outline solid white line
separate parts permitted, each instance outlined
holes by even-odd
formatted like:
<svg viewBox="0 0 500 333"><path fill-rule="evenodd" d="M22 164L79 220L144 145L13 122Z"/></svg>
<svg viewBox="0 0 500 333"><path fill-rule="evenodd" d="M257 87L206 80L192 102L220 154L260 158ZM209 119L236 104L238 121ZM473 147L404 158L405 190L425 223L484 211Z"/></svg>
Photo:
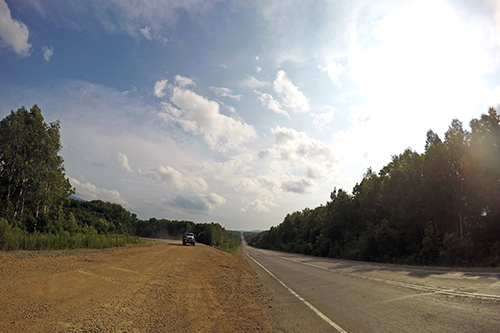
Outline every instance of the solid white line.
<svg viewBox="0 0 500 333"><path fill-rule="evenodd" d="M347 331L346 331L334 322L321 312L290 288L267 269L248 254L246 250L244 250L245 254L253 261L269 274L275 279L283 286L293 295L295 296L307 306L312 310L321 318L340 333L347 333Z"/></svg>

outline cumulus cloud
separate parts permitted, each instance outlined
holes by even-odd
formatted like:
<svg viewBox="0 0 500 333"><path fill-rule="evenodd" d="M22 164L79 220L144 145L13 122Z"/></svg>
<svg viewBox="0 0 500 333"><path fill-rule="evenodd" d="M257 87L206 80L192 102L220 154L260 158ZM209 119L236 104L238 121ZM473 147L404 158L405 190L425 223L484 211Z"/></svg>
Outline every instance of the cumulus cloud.
<svg viewBox="0 0 500 333"><path fill-rule="evenodd" d="M167 80L165 78L164 80L160 80L155 82L154 89L154 93L156 97L161 98L165 97L166 95Z"/></svg>
<svg viewBox="0 0 500 333"><path fill-rule="evenodd" d="M12 18L10 10L5 0L0 0L0 32L1 46L13 49L14 52L22 57L29 56L31 53L31 44L28 43L29 31L27 27L24 23Z"/></svg>
<svg viewBox="0 0 500 333"><path fill-rule="evenodd" d="M301 194L303 194L311 192L312 188L314 187L314 183L311 180L307 179L299 179L301 180L297 180L287 181L282 183L282 188L284 191L296 193Z"/></svg>
<svg viewBox="0 0 500 333"><path fill-rule="evenodd" d="M336 159L330 147L323 142L315 139L309 138L307 134L303 132L299 132L293 129L278 126L270 131L275 135L275 144L272 150L275 156L281 160L289 163L293 166L302 168L307 177L317 179L327 177L336 162Z"/></svg>
<svg viewBox="0 0 500 333"><path fill-rule="evenodd" d="M203 178L192 175L187 175L181 172L170 166L162 166L158 167L149 169L151 170L145 171L139 170L139 173L149 178L160 181L164 183L174 185L177 189L184 190L188 190L194 192L206 192L209 188L208 184Z"/></svg>
<svg viewBox="0 0 500 333"><path fill-rule="evenodd" d="M226 199L219 195L215 193L211 193L206 196L205 197L206 201L209 206L213 208L213 207L224 204L227 202Z"/></svg>
<svg viewBox="0 0 500 333"><path fill-rule="evenodd" d="M287 112L281 108L281 106L278 100L274 99L273 96L267 93L262 93L256 90L254 90L254 92L257 96L257 100L268 109L278 114L282 114L286 116L290 119L290 118Z"/></svg>
<svg viewBox="0 0 500 333"><path fill-rule="evenodd" d="M234 99L238 101L240 101L242 96L241 94L233 94L232 90L228 88L222 87L217 87L211 86L210 88L217 96L222 97L226 97Z"/></svg>
<svg viewBox="0 0 500 333"><path fill-rule="evenodd" d="M123 198L117 190L113 189L111 190L100 188L87 181L79 181L73 178L69 178L71 185L75 188L76 196L88 200L98 200L107 201L124 205L128 205L127 201Z"/></svg>
<svg viewBox="0 0 500 333"><path fill-rule="evenodd" d="M270 201L258 199L256 199L244 207L240 209L243 213L249 210L253 210L259 212L270 212L272 207L276 207L278 206L274 203Z"/></svg>
<svg viewBox="0 0 500 333"><path fill-rule="evenodd" d="M310 109L308 100L305 96L303 92L298 89L291 81L287 76L286 71L280 70L277 74L275 81L273 83L273 87L276 93L280 96L282 103L285 107L293 110L294 112L299 113L308 112Z"/></svg>
<svg viewBox="0 0 500 333"><path fill-rule="evenodd" d="M226 200L222 197L214 193L210 193L209 195L203 196L186 196L178 195L172 199L165 201L166 205L174 207L193 212L203 213L205 212L214 210L218 206L225 204Z"/></svg>
<svg viewBox="0 0 500 333"><path fill-rule="evenodd" d="M189 90L174 86L171 101L175 106L169 103L163 103L163 111L158 115L167 121L177 123L187 132L197 135L202 135L210 149L223 152L229 149L238 148L244 143L258 136L253 127L239 120L224 115L220 113L220 107L218 103L207 99Z"/></svg>
<svg viewBox="0 0 500 333"><path fill-rule="evenodd" d="M130 173L132 173L134 172L129 165L128 158L125 154L118 152L118 160L122 169Z"/></svg>
<svg viewBox="0 0 500 333"><path fill-rule="evenodd" d="M54 53L54 48L51 46L43 46L42 49L43 56L46 61L49 62Z"/></svg>

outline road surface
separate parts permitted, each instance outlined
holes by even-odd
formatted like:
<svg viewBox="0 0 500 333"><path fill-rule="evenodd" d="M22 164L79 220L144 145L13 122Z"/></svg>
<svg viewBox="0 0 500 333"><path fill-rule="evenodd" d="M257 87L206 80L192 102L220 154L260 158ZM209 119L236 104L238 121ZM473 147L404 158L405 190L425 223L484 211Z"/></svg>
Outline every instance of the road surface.
<svg viewBox="0 0 500 333"><path fill-rule="evenodd" d="M274 325L288 332L488 332L500 332L500 272L481 272L440 269L413 268L405 266L386 265L344 261L256 249L245 245L243 249L250 257L249 261L269 291L269 312L274 318Z"/></svg>

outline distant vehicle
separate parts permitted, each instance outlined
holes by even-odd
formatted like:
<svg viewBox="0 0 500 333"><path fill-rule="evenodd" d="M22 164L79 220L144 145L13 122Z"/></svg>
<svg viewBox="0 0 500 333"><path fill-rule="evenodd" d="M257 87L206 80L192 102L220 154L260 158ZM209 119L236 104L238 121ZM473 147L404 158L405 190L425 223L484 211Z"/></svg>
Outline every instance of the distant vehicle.
<svg viewBox="0 0 500 333"><path fill-rule="evenodd" d="M195 237L193 232L189 231L183 235L183 245L189 244L188 243L193 245L194 247L195 245Z"/></svg>

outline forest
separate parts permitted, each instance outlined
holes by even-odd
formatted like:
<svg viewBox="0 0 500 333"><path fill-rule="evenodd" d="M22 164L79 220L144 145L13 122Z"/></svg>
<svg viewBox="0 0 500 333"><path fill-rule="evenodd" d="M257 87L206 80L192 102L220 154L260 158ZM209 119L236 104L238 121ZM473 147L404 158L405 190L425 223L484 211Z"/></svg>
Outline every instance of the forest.
<svg viewBox="0 0 500 333"><path fill-rule="evenodd" d="M369 168L352 190L352 195L342 189L334 189L326 203L313 209L308 208L288 214L280 224L253 236L249 241L250 245L262 248L327 257L376 262L422 265L471 266L498 266L500 262L500 117L494 108L490 108L486 114L470 121L470 130L465 130L460 120L454 119L442 139L430 129L427 133L425 152L421 154L409 149L391 159L378 173Z"/></svg>
<svg viewBox="0 0 500 333"><path fill-rule="evenodd" d="M180 239L187 230L192 230L196 236L196 242L219 248L229 252L233 252L239 247L241 240L239 236L230 231L228 231L218 223L196 223L189 221L173 221L162 219L151 218L148 220L137 220L133 225L135 235L143 237L153 238Z"/></svg>
<svg viewBox="0 0 500 333"><path fill-rule="evenodd" d="M38 250L88 247L93 248L103 248L141 242L140 237L147 237L179 239L186 230L194 230L198 242L217 247L229 252L234 251L240 245L240 238L227 231L218 223L196 223L189 221L174 221L152 218L148 220L139 220L137 216L118 204L98 200L90 201L77 200L69 197L75 192L65 174L63 158L59 154L62 147L60 140L60 122L46 123L39 107L35 105L29 111L23 107L11 113L0 121L0 250Z"/></svg>

